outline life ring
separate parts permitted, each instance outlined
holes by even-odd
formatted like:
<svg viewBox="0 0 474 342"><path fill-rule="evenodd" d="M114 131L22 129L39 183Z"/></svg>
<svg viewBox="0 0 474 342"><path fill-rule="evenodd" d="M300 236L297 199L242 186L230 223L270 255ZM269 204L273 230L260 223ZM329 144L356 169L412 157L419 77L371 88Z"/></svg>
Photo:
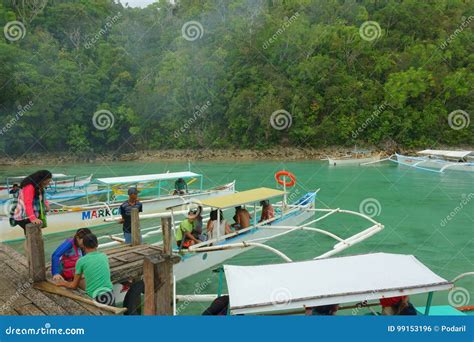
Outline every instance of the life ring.
<svg viewBox="0 0 474 342"><path fill-rule="evenodd" d="M288 187L293 187L296 183L296 177L291 172L285 171L280 171L275 174L275 178L277 182L281 185ZM290 178L290 180L288 183L281 178L286 177Z"/></svg>

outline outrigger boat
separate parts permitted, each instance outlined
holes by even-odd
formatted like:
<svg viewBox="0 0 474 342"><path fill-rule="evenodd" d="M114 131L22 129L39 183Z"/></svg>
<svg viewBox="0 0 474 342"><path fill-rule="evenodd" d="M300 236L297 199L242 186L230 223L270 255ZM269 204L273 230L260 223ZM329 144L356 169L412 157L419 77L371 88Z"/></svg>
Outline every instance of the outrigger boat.
<svg viewBox="0 0 474 342"><path fill-rule="evenodd" d="M82 193L85 193L86 189L90 191L96 190L97 186L91 185L92 175L85 176L80 176L60 174L53 174L52 180L46 191L47 194L52 200L55 195L62 195L56 199L66 198L70 195L76 198ZM10 199L10 191L12 188L13 184L19 184L27 176L17 176L13 177L7 177L5 185L0 185L0 201L4 202Z"/></svg>
<svg viewBox="0 0 474 342"><path fill-rule="evenodd" d="M345 315L370 314L379 315L373 308L380 305L379 300L383 298L429 293L425 307L417 307L418 314L427 315L465 315L465 311L472 310L472 307L455 307L447 305L432 306L433 293L437 291L457 291L454 283L467 276L474 275L474 272L465 273L449 281L437 275L412 255L381 253L368 254L311 260L259 266L243 266L225 265L220 271L225 273L229 298L228 313L232 315L283 315L305 314L311 315L315 307L336 304L340 305L352 303L352 305L339 307L338 314ZM215 295L178 295L177 300L197 301L210 301L223 294L219 293ZM222 282L218 287L222 290ZM219 277L221 283L224 277Z"/></svg>
<svg viewBox="0 0 474 342"><path fill-rule="evenodd" d="M119 207L125 199L115 195L114 191L121 195L120 187L126 188L134 186L146 193L144 199L139 194L143 207L143 213L147 214L163 212L167 207L186 202L192 199L202 200L211 197L235 192L235 181L227 184L206 190L203 189L203 175L192 172L175 172L171 173L154 174L119 177L99 178L94 182L104 188L108 198L103 202L70 206L62 206L52 209L48 212L47 221L48 226L42 231L45 235L77 229L83 227L91 228L100 226L108 223L103 220L107 217L119 217ZM0 219L0 242L4 242L24 238L22 230L18 227L11 227L9 223L8 210L4 210ZM169 182L180 178L187 180L199 180L199 189L190 189L186 194L174 195L172 190L163 187Z"/></svg>
<svg viewBox="0 0 474 342"><path fill-rule="evenodd" d="M388 161L396 163L399 165L421 170L439 173L443 173L446 171L455 171L474 172L474 152L470 151L434 150L428 149L417 152L418 156L409 156L398 154L394 154L387 158L379 161ZM369 162L364 164L365 165L373 164L373 162Z"/></svg>
<svg viewBox="0 0 474 342"><path fill-rule="evenodd" d="M371 155L371 151L365 150L352 150L349 155L339 158L335 158L327 157L328 162L330 166L341 166L356 165L360 165L366 163L375 162L380 160L380 154L375 155Z"/></svg>
<svg viewBox="0 0 474 342"><path fill-rule="evenodd" d="M318 191L309 192L291 204L287 204L287 195L285 191L267 188L258 188L237 193L214 197L188 203L190 205L199 205L206 211L212 209L220 209L224 211L240 205L253 207L252 215L253 223L250 227L225 235L217 229L215 237L181 250L175 246L174 253L181 255L181 261L174 266L174 275L178 281L217 265L252 248L262 248L283 258L288 261L292 260L275 248L264 244L268 241L296 231L309 231L322 234L337 241L332 249L321 254L320 258L332 256L370 237L383 229L383 225L363 214L347 210L315 208L315 199ZM369 221L370 227L348 238L343 238L331 232L311 226L335 214L346 214L356 216ZM263 200L270 200L283 197L283 201L278 202L273 205L276 209L275 217L269 220L258 222L257 203ZM186 213L179 207L169 208L173 219L173 228L178 230L176 216ZM140 219L162 217L170 214L164 214L140 215ZM117 241L100 244L102 248L116 245ZM222 219L218 213L218 228ZM161 241L154 245L162 245ZM155 234L159 231L146 233ZM314 215L319 216L311 219Z"/></svg>

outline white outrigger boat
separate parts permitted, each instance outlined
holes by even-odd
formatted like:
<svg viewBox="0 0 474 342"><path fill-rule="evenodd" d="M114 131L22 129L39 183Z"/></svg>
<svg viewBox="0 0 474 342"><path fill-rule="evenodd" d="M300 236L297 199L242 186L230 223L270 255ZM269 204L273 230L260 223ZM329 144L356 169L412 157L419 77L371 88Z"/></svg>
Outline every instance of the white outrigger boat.
<svg viewBox="0 0 474 342"><path fill-rule="evenodd" d="M174 248L174 253L181 256L181 261L174 266L174 274L177 281L198 273L215 266L235 256L253 248L262 248L283 258L287 261L292 261L285 254L264 243L293 232L303 230L321 234L337 241L332 249L319 255L319 258L328 257L344 250L370 237L383 229L383 225L362 213L339 209L323 209L315 208L315 198L318 191L307 193L292 204L287 204L287 195L285 191L267 188L258 188L251 190L195 201L193 205L199 205L206 211L213 209L219 209L224 211L242 205L253 207L253 211L249 211L253 219L253 224L249 227L226 235L216 228L216 236L198 244L193 245L186 249ZM348 238L343 238L331 232L311 226L335 214L349 214L369 221L370 227ZM275 217L269 220L258 222L257 203L263 200L269 200L283 197L284 200L272 205L276 208ZM180 208L170 208L173 219L173 228L178 230L176 216L184 214L186 210L175 210ZM140 213L140 219L164 217L170 213L148 215ZM114 241L101 244L101 248L111 247L119 243ZM161 229L146 233L151 234L159 233ZM218 228L222 218L218 215ZM163 241L160 241L154 245L161 245Z"/></svg>
<svg viewBox="0 0 474 342"><path fill-rule="evenodd" d="M98 187L91 184L93 174L86 176L80 176L60 174L53 174L52 180L46 191L48 198L54 199L55 195L62 195L56 199L65 199L69 196L76 198L88 191L94 191ZM6 177L6 183L0 186L0 202L4 202L10 199L10 191L14 184L20 184L21 182L26 176Z"/></svg>
<svg viewBox="0 0 474 342"><path fill-rule="evenodd" d="M427 171L439 173L443 173L446 171L453 171L474 172L474 151L435 150L428 149L417 152L418 156L409 156L398 154L394 154L384 159L382 159L378 162L389 161L402 166ZM373 164L377 162L369 162L362 164L365 165Z"/></svg>
<svg viewBox="0 0 474 342"><path fill-rule="evenodd" d="M474 272L465 273L449 281L437 275L412 255L381 253L373 253L351 256L319 259L306 261L256 266L242 266L224 265L223 269L227 284L229 300L228 313L235 315L255 314L260 315L275 315L313 314L313 307L331 305L354 304L347 306L339 306L338 314L344 315L344 310L351 310L346 315L369 314L379 315L373 308L380 306L380 299L393 297L429 293L425 307L415 307L419 315L465 315L464 311L472 310L472 307L455 307L447 305L432 306L433 293L439 291L456 290L454 283L465 277L474 275ZM222 294L213 295L183 295L175 296L179 300L209 302ZM221 283L218 289L222 289Z"/></svg>
<svg viewBox="0 0 474 342"><path fill-rule="evenodd" d="M211 197L235 192L235 181L221 186L206 190L203 189L203 175L191 172L175 172L169 173L119 177L100 178L94 181L98 185L106 188L107 199L103 202L70 206L61 206L49 211L47 217L47 227L43 231L44 235L67 231L85 227L91 228L107 224L104 219L108 217L120 217L119 208L125 199L114 196L114 192L121 193L119 187L126 187L135 186L148 194L144 200L140 194L140 200L143 205L143 213L147 214L163 212L167 207L187 202L192 199L202 200ZM22 228L10 226L8 214L10 210L4 208L0 216L0 243L24 238ZM172 190L163 188L168 182L180 178L191 180L200 179L199 189L189 190L186 194L174 195Z"/></svg>
<svg viewBox="0 0 474 342"><path fill-rule="evenodd" d="M366 163L376 162L380 160L380 154L375 155L371 155L371 151L361 150L353 150L349 155L339 158L335 158L327 157L328 162L330 166L339 166L360 165Z"/></svg>

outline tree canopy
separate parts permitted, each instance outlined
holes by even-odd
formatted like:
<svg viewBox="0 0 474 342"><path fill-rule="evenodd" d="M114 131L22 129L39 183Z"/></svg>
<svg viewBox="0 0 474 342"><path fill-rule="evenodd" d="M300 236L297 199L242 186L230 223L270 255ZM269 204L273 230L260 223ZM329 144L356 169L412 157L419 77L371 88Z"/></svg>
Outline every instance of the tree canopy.
<svg viewBox="0 0 474 342"><path fill-rule="evenodd" d="M8 155L29 152L98 153L141 149L184 148L264 148L277 145L313 147L395 143L405 147L430 147L438 145L474 145L474 123L468 122L473 111L474 57L474 2L467 0L298 0L177 0L173 3L161 0L145 8L128 8L109 0L0 0L0 22L4 35L0 41L0 148ZM275 121L284 118L286 126L275 128Z"/></svg>

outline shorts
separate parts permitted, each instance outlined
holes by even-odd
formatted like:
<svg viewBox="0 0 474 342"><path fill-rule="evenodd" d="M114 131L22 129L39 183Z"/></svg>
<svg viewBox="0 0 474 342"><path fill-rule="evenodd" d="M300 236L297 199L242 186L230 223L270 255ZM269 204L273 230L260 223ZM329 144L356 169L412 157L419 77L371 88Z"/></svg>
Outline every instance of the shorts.
<svg viewBox="0 0 474 342"><path fill-rule="evenodd" d="M15 221L17 226L18 224L23 230L25 237L26 235L26 225L31 223L32 222L28 219L26 219L19 221Z"/></svg>
<svg viewBox="0 0 474 342"><path fill-rule="evenodd" d="M192 242L192 240L185 240L182 244L181 242L182 240L178 241L177 242L177 246L180 247L185 248L189 248L191 246Z"/></svg>

